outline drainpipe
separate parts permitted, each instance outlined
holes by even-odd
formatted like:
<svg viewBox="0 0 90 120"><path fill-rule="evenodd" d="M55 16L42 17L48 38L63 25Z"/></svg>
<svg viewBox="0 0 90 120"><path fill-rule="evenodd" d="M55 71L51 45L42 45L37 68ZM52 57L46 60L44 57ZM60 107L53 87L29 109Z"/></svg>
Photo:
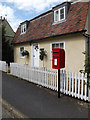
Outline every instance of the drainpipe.
<svg viewBox="0 0 90 120"><path fill-rule="evenodd" d="M88 63L90 60L90 35L86 34L85 33L84 31L83 35L86 37L87 41L87 45L88 43L87 48L89 58L88 56ZM88 96L88 100L90 103L90 88L88 86L88 94L87 92ZM90 84L90 77L88 80L89 86ZM90 73L87 74L90 76Z"/></svg>
<svg viewBox="0 0 90 120"><path fill-rule="evenodd" d="M88 60L90 64L90 37L88 37L88 56L89 54ZM90 103L90 88L88 88L88 100ZM89 82L89 86L90 84L90 78L88 80ZM90 70L89 72L89 78L90 76Z"/></svg>
<svg viewBox="0 0 90 120"><path fill-rule="evenodd" d="M89 55L88 60L90 64L90 37L88 37L88 57ZM88 88L88 100L90 103L90 88ZM90 78L88 80L89 82L89 86L90 84ZM90 70L89 72L89 78L90 76Z"/></svg>
<svg viewBox="0 0 90 120"><path fill-rule="evenodd" d="M90 37L88 37L88 56L89 56L88 60L90 60Z"/></svg>
<svg viewBox="0 0 90 120"><path fill-rule="evenodd" d="M86 34L85 33L84 31L83 34L86 38L87 40L87 45L88 43L87 48L88 56L90 56L90 35ZM88 62L90 59L90 57L88 57Z"/></svg>

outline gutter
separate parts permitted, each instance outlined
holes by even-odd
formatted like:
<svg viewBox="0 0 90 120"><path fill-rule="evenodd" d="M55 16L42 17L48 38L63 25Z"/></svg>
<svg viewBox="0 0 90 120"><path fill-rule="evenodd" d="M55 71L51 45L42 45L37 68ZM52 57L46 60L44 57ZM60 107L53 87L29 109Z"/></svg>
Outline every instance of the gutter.
<svg viewBox="0 0 90 120"><path fill-rule="evenodd" d="M85 32L83 32L83 35L87 38L88 50L88 57L89 55L88 59L88 63L90 60L90 35L89 34L85 34ZM90 101L90 88L88 86L87 89L88 93L87 91L88 98L88 101ZM90 85L90 78L88 78L88 85ZM90 76L90 72L89 70L88 76Z"/></svg>
<svg viewBox="0 0 90 120"><path fill-rule="evenodd" d="M41 40L44 39L53 38L61 36L74 34L78 33L83 32L83 33L87 31L85 30L81 30L83 31L77 31L69 33L62 34L56 35L55 35L48 37L38 39L34 39L27 41L16 43L11 43L14 45L18 44L31 43L35 41Z"/></svg>

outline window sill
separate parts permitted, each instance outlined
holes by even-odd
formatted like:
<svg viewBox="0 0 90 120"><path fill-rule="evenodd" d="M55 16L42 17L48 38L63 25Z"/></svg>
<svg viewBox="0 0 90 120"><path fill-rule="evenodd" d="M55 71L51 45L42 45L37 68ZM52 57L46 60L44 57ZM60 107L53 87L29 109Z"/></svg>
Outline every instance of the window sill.
<svg viewBox="0 0 90 120"><path fill-rule="evenodd" d="M26 32L25 32L23 33L19 34L22 35L26 34Z"/></svg>
<svg viewBox="0 0 90 120"><path fill-rule="evenodd" d="M61 23L66 22L66 19L63 20L51 23L53 24L51 25L55 25Z"/></svg>
<svg viewBox="0 0 90 120"><path fill-rule="evenodd" d="M20 59L24 59L26 57L20 57Z"/></svg>

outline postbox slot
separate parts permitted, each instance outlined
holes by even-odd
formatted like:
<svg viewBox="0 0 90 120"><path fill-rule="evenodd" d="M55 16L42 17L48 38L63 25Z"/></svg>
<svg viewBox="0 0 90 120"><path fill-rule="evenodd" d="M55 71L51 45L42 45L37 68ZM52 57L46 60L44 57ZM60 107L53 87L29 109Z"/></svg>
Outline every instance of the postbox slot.
<svg viewBox="0 0 90 120"><path fill-rule="evenodd" d="M58 52L53 52L53 56L60 56L60 53Z"/></svg>
<svg viewBox="0 0 90 120"><path fill-rule="evenodd" d="M58 52L52 52L55 53L60 53Z"/></svg>

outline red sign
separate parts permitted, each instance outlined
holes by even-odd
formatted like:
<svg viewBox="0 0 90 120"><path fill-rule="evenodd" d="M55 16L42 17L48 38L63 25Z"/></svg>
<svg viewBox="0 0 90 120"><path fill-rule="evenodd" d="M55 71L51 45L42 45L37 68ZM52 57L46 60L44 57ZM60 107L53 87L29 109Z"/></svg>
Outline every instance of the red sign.
<svg viewBox="0 0 90 120"><path fill-rule="evenodd" d="M65 67L65 53L64 49L58 48L54 48L52 51L52 59L53 57L52 62L52 68L55 69L60 69Z"/></svg>

